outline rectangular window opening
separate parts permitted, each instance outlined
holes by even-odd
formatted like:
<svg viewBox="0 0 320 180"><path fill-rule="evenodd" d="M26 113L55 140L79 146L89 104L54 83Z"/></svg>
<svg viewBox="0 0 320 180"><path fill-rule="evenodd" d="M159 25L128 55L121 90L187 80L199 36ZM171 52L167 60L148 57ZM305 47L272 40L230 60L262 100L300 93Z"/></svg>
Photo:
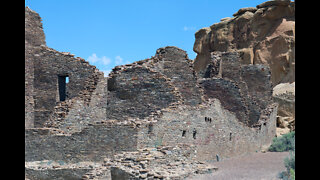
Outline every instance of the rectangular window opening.
<svg viewBox="0 0 320 180"><path fill-rule="evenodd" d="M58 78L58 83L59 99L61 101L65 101L67 96L66 91L66 85L69 81L69 77L65 75L63 76L59 75Z"/></svg>
<svg viewBox="0 0 320 180"><path fill-rule="evenodd" d="M186 133L186 130L183 130L182 133L182 137L185 137Z"/></svg>

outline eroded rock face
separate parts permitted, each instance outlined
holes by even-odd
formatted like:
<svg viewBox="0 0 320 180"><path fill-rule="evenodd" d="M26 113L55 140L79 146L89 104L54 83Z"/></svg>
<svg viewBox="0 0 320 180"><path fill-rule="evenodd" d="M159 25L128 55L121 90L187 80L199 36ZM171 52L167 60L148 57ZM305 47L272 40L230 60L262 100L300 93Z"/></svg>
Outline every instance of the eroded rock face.
<svg viewBox="0 0 320 180"><path fill-rule="evenodd" d="M295 130L295 83L282 83L273 88L273 100L279 104L277 120L277 136L279 136Z"/></svg>
<svg viewBox="0 0 320 180"><path fill-rule="evenodd" d="M280 83L291 82L295 81L294 73L295 69L295 3L288 0L283 1L268 1L254 7L248 8L243 8L236 12L232 18L224 18L218 23L213 24L212 26L201 29L195 33L195 41L193 50L198 54L195 60L194 65L195 71L198 72L205 69L210 60L210 52L221 51L237 51L241 54L242 64L262 64L270 66L271 75L271 79L274 86Z"/></svg>

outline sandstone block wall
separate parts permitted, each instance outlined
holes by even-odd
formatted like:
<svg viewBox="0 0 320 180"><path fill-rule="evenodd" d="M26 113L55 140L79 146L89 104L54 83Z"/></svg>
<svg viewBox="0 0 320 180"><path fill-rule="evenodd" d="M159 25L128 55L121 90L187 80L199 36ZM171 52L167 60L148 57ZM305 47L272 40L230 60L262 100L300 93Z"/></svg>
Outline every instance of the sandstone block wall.
<svg viewBox="0 0 320 180"><path fill-rule="evenodd" d="M72 102L66 101L74 98L78 98L83 101L87 106L90 102L92 93L94 92L99 81L103 81L102 73L97 70L96 67L91 65L83 59L78 57L76 58L71 53L58 52L53 49L46 47L45 38L40 17L38 14L26 7L25 12L25 45L26 49L25 66L25 84L26 88L25 95L25 106L26 118L25 120L26 128L35 127L53 126L49 119L53 121L62 120L67 114L72 106ZM69 77L69 83L65 81L66 77ZM103 99L104 97L96 97L98 99ZM103 107L104 105L99 106Z"/></svg>
<svg viewBox="0 0 320 180"><path fill-rule="evenodd" d="M164 111L162 117L157 119L157 123L152 123L152 130L147 126L142 126L138 134L138 148L146 147L169 146L173 146L180 144L194 145L196 148L196 160L211 161L216 160L216 154L220 155L221 158L225 158L244 154L259 151L262 147L270 144L275 133L276 127L276 119L277 105L272 104L262 112L258 122L254 128L249 127L238 120L235 114L223 108L222 103L217 99L211 99L210 101L202 106L195 108L191 108L186 106L177 108L177 110L172 110Z"/></svg>
<svg viewBox="0 0 320 180"><path fill-rule="evenodd" d="M43 27L41 22L41 18L39 15L39 14L32 10L28 7L26 7L25 10L25 42L29 44L31 46L37 46L46 45L45 39L45 35L43 31Z"/></svg>
<svg viewBox="0 0 320 180"><path fill-rule="evenodd" d="M51 128L41 129L37 128L27 129L25 133L25 161L57 160L61 160L65 162L71 162L71 163L83 161L103 161L103 158L111 157L116 153L124 151L135 151L137 148L137 130L133 127L129 125L112 125L112 126L105 124L92 124L83 129L81 132L76 132L71 135L69 134L63 134L55 132Z"/></svg>
<svg viewBox="0 0 320 180"><path fill-rule="evenodd" d="M116 67L112 72L108 81L108 88L109 92L108 97L108 103L106 113L107 119L125 120L129 118L138 118L143 119L156 112L176 102L180 99L179 94L174 88L174 87L167 78L163 76L163 75L148 68L132 64L134 65L123 66L122 69Z"/></svg>
<svg viewBox="0 0 320 180"><path fill-rule="evenodd" d="M81 179L83 175L91 170L91 169L78 168L76 169L47 169L39 171L40 170L29 169L29 168L25 170L25 174L27 175L29 179L33 179L50 180L54 179L57 180L77 180Z"/></svg>
<svg viewBox="0 0 320 180"><path fill-rule="evenodd" d="M67 83L65 87L66 89L66 99L71 99L75 97L80 95L79 93L84 90L88 87L87 80L94 80L92 77L93 74L97 73L94 66L89 65L89 63L80 58L75 58L68 54L61 53L52 49L45 47L41 47L39 48L35 48L33 52L36 56L33 58L34 66L34 88L35 96L34 94L35 104L35 127L44 127L44 121L48 120L50 114L53 113L54 107L61 101L59 97L59 76L69 76L69 83Z"/></svg>
<svg viewBox="0 0 320 180"><path fill-rule="evenodd" d="M268 66L262 65L251 65L241 64L241 58L238 52L215 52L211 54L211 58L206 68L198 73L199 79L199 83L203 90L205 99L214 98L219 99L224 108L234 113L240 121L250 126L254 125L259 119L261 111L267 107L268 105L272 103L272 86L270 78L270 71Z"/></svg>
<svg viewBox="0 0 320 180"><path fill-rule="evenodd" d="M34 55L32 50L34 46L46 45L45 38L41 21L41 17L38 14L27 7L25 11L25 127L34 127L34 97L33 99L34 91L34 68L33 59Z"/></svg>

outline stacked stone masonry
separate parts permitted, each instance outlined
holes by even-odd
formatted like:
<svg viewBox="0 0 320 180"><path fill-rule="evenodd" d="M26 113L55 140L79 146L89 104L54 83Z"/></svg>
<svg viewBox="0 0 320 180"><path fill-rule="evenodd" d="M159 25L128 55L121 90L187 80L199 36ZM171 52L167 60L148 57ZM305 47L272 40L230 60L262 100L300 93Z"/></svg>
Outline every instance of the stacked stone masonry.
<svg viewBox="0 0 320 180"><path fill-rule="evenodd" d="M66 177L67 176L85 179L157 179L184 178L199 173L209 173L218 170L213 167L205 168L208 162L216 161L218 156L222 159L259 151L270 144L275 135L276 125L277 105L272 98L272 71L268 64L243 63L243 53L225 48L216 49L205 56L205 62L200 69L196 63L189 59L185 51L173 46L159 48L151 58L120 66L114 68L108 77L86 61L69 53L59 52L46 46L40 16L26 7L25 78L25 111L25 144L26 178L33 179L41 178L45 179ZM259 11L259 7L255 9L241 9L235 15L236 17ZM200 33L212 33L211 29L202 29L196 33L196 38ZM208 45L204 43L194 47L198 50ZM47 166L59 162L57 166ZM64 82L68 76L69 82ZM87 165L79 166L82 162ZM195 44L199 44L197 37Z"/></svg>

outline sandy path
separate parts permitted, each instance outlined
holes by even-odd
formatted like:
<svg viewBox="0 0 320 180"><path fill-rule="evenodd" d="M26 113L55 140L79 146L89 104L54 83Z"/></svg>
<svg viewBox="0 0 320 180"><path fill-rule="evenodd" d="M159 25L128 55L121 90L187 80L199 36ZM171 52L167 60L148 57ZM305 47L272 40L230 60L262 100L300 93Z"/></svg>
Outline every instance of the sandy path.
<svg viewBox="0 0 320 180"><path fill-rule="evenodd" d="M277 177L278 173L285 170L284 163L284 158L290 155L288 152L269 152L265 153L256 153L240 157L229 159L219 162L212 163L219 168L217 171L211 174L199 175L189 179L190 180L212 180L210 179L219 180L274 180L278 179Z"/></svg>

